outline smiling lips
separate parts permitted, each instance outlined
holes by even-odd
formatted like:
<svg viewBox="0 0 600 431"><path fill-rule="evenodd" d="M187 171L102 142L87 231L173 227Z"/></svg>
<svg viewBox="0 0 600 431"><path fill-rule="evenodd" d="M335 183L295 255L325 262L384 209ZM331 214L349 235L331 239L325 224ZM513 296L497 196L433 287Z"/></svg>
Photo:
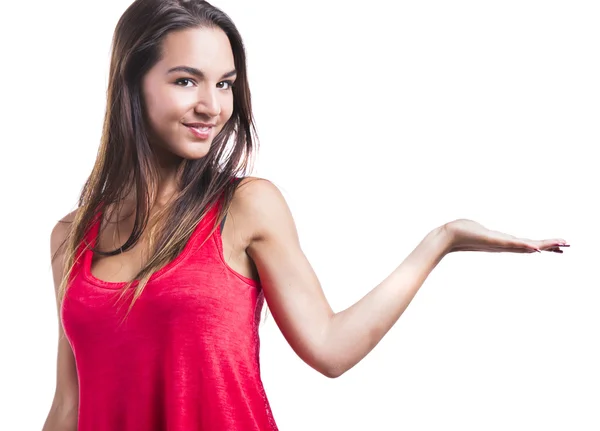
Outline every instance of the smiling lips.
<svg viewBox="0 0 600 431"><path fill-rule="evenodd" d="M185 126L188 127L194 136L199 139L207 139L210 135L215 124L203 123L184 123Z"/></svg>

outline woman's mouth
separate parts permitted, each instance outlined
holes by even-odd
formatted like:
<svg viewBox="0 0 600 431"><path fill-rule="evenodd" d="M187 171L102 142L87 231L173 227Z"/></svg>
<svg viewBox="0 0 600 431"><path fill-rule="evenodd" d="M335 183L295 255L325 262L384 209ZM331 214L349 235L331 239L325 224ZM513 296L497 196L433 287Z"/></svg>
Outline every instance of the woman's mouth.
<svg viewBox="0 0 600 431"><path fill-rule="evenodd" d="M186 125L186 126L196 138L201 139L207 139L211 134L213 127L214 126L196 126Z"/></svg>

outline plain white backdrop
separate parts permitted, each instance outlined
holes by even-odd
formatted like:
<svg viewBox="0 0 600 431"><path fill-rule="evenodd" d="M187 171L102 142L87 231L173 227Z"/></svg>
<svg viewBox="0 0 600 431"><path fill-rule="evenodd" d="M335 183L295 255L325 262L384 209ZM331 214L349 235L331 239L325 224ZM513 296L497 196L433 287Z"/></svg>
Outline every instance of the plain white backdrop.
<svg viewBox="0 0 600 431"><path fill-rule="evenodd" d="M261 328L262 376L280 430L512 430L600 430L600 304L598 210L600 119L600 6L595 1L453 1L390 2L386 0L309 2L214 0L237 24L246 44L250 81L261 147L253 175L271 179L283 192L294 216L303 247L335 312L354 304L392 272L432 228L457 218L473 219L492 229L534 239L562 237L572 245L564 254L494 254L465 252L448 255L434 270L400 320L367 357L339 379L327 379L303 363L289 347L269 313ZM0 430L40 430L51 404L55 382L57 323L49 255L50 232L56 221L76 207L76 199L94 163L100 139L112 31L131 0L49 2L36 0L3 5L1 89L2 148L0 152L2 200Z"/></svg>

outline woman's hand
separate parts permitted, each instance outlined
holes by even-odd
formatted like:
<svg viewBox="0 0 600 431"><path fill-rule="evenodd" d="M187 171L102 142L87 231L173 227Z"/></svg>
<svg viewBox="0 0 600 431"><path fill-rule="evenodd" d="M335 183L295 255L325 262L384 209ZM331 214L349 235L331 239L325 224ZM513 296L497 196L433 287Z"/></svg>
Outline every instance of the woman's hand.
<svg viewBox="0 0 600 431"><path fill-rule="evenodd" d="M500 232L491 230L474 221L466 219L459 219L444 225L450 238L450 252L463 251L501 252L524 253L547 251L562 253L561 247L569 247L565 240L559 238L557 239L535 240L520 238Z"/></svg>

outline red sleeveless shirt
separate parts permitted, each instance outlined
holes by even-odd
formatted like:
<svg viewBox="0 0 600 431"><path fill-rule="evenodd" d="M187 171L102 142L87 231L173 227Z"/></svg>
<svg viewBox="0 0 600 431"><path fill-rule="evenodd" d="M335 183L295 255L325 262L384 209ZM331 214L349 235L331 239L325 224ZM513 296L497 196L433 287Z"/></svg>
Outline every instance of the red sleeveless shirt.
<svg viewBox="0 0 600 431"><path fill-rule="evenodd" d="M117 307L115 299L124 283L102 281L91 274L92 251L87 249L75 268L61 310L61 317L66 335L74 351L79 381L79 408L78 431L225 431L278 430L264 391L260 373L258 328L264 297L259 283L236 272L227 265L223 255L220 225L202 246L213 225L219 205L214 205L196 228L180 255L153 275L126 320L122 320L130 303L129 295ZM101 219L99 213L83 244L96 244Z"/></svg>

